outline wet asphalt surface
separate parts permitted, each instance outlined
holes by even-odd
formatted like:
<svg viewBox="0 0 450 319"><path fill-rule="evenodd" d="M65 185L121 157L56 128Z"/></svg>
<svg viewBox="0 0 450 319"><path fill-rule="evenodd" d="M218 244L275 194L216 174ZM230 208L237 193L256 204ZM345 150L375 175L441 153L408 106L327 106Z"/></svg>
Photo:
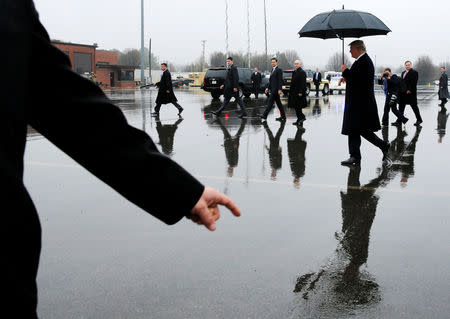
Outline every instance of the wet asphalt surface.
<svg viewBox="0 0 450 319"><path fill-rule="evenodd" d="M440 109L434 89L425 88L419 95L419 105L424 121L421 130L412 125L415 119L410 106L405 109L410 120L404 128L391 127L377 133L391 142L391 166L382 166L380 151L363 140L361 150L363 158L360 169L340 166L340 161L347 158L347 138L340 134L344 104L344 95L310 98L303 129L292 126L296 114L288 108L288 120L284 125L275 121L279 111L272 111L265 126L255 116L262 113L266 98L245 100L250 116L246 121L239 119L236 102L231 104L219 121L208 114L220 105L198 89L178 89L175 93L185 110L181 120L172 104L163 106L159 123L149 115L156 96L156 90L106 92L123 111L131 124L146 131L162 150L204 182L231 196L242 210L243 216L237 219L223 209L216 233L211 233L185 220L168 227L128 202L82 168L38 134L30 130L25 160L25 181L39 211L43 230L43 246L38 280L39 290L39 314L41 318L396 318L448 318L450 282L450 241L449 228L450 172L448 168L450 137L444 134L449 111ZM381 117L384 95L376 93ZM174 188L172 197L176 200L177 192Z"/></svg>

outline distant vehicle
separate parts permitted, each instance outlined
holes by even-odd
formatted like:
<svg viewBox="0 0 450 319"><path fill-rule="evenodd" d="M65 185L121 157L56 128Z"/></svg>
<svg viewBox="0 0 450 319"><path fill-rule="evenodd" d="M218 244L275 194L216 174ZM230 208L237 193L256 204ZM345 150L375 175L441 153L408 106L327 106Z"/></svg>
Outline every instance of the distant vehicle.
<svg viewBox="0 0 450 319"><path fill-rule="evenodd" d="M283 82L282 91L284 96L288 96L289 93L293 70L284 70L283 73ZM311 89L315 90L315 86L312 78L314 73L314 71L310 70L305 70L306 74L307 74L306 85L306 93L307 97L310 93ZM329 93L329 82L324 79L323 79L320 84L319 86L319 90L322 91L323 95L328 95Z"/></svg>
<svg viewBox="0 0 450 319"><path fill-rule="evenodd" d="M218 99L223 93L223 89L220 89L220 86L224 84L227 71L226 67L215 67L208 69L204 77L203 83L201 87L205 92L210 92L213 99ZM239 96L248 98L253 92L253 87L251 81L251 75L253 71L248 68L237 68L239 76ZM268 77L263 76L261 85L258 93L264 93L265 89L268 84Z"/></svg>
<svg viewBox="0 0 450 319"><path fill-rule="evenodd" d="M342 77L342 72L328 71L329 72L325 72L325 77L328 81L329 85L329 94L331 95L335 92L333 91L338 91L339 94L343 94L341 93L346 90L346 83L344 80L339 87L339 81Z"/></svg>

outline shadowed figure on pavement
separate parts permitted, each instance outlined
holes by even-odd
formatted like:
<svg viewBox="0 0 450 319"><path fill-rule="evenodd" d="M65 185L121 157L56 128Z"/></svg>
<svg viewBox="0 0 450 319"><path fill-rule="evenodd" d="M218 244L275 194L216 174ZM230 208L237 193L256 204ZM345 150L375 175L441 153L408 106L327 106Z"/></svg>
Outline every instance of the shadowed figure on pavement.
<svg viewBox="0 0 450 319"><path fill-rule="evenodd" d="M267 123L264 120L263 125L267 133L269 138L270 146L266 148L269 154L269 159L272 170L271 177L272 179L276 179L277 172L282 166L282 149L280 145L280 139L282 135L285 125L285 121L281 122L280 126L275 136L274 136Z"/></svg>
<svg viewBox="0 0 450 319"><path fill-rule="evenodd" d="M234 168L237 167L239 158L239 150L240 138L245 129L247 121L246 119L243 119L238 130L234 136L231 135L226 127L218 117L215 121L215 123L218 123L223 133L224 137L224 145L225 153L228 165L227 173L229 177L233 177Z"/></svg>
<svg viewBox="0 0 450 319"><path fill-rule="evenodd" d="M442 140L446 133L446 128L447 122L449 115L447 112L447 110L445 107L441 107L441 109L438 113L437 120L437 132L439 137L438 139L438 143L442 143Z"/></svg>
<svg viewBox="0 0 450 319"><path fill-rule="evenodd" d="M300 187L300 178L304 176L305 172L305 153L307 145L307 142L302 139L302 135L304 134L305 130L302 126L298 125L297 128L296 134L294 138L288 138L287 141L288 153L292 174L294 178L293 182L296 187Z"/></svg>
<svg viewBox="0 0 450 319"><path fill-rule="evenodd" d="M172 124L164 124L164 125L159 121L156 122L157 126L158 127L156 127L159 138L159 144L161 145L163 153L168 156L172 156L173 154L173 149L174 139L175 133L178 128L178 125L184 120L180 117L177 121Z"/></svg>

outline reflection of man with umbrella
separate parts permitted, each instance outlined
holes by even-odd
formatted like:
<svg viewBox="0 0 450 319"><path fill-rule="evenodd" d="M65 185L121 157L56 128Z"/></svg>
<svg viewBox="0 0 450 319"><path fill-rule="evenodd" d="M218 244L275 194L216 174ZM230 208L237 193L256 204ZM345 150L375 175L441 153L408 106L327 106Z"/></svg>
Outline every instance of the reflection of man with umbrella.
<svg viewBox="0 0 450 319"><path fill-rule="evenodd" d="M297 130L296 134L294 138L288 138L287 141L288 153L292 174L294 178L293 184L297 187L300 185L300 178L304 176L305 172L305 153L307 145L307 142L302 139L302 135L304 134L305 130L302 126L297 126Z"/></svg>
<svg viewBox="0 0 450 319"><path fill-rule="evenodd" d="M347 135L350 158L340 163L343 165L359 165L361 158L360 148L361 142L361 136L371 143L380 148L383 154L383 161L387 160L387 153L389 149L389 143L384 141L377 136L374 132L380 130L380 122L374 92L374 66L372 61L366 52L366 48L363 41L357 40L350 43L350 53L356 60L349 70L344 64L341 68L347 84L344 115L342 130L342 134Z"/></svg>

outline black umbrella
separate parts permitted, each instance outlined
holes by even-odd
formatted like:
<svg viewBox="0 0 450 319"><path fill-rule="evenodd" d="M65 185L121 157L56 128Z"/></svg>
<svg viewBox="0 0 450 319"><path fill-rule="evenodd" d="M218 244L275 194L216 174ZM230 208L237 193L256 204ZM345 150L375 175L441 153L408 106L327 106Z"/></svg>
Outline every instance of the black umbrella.
<svg viewBox="0 0 450 319"><path fill-rule="evenodd" d="M300 37L308 37L325 39L334 38L342 39L343 62L344 64L344 38L350 37L359 38L365 36L380 35L384 35L392 31L379 19L370 13L352 10L335 10L328 12L320 13L308 21L298 33Z"/></svg>

